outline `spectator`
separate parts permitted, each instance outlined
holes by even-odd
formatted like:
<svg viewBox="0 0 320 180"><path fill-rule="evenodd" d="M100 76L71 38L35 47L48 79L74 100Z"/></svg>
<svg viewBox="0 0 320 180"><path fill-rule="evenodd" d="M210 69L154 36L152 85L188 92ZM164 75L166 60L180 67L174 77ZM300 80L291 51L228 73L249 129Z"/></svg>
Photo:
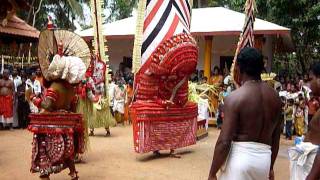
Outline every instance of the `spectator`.
<svg viewBox="0 0 320 180"><path fill-rule="evenodd" d="M296 134L299 136L302 136L304 134L304 130L305 122L304 124L305 118L305 104L303 98L301 101L300 99L298 106L296 107L295 116L294 125Z"/></svg>
<svg viewBox="0 0 320 180"><path fill-rule="evenodd" d="M26 82L26 89L31 89L32 94L38 97L40 97L42 91L41 88L41 83L37 80L36 79L36 75L37 74L33 73L32 72L31 79L28 79Z"/></svg>
<svg viewBox="0 0 320 180"><path fill-rule="evenodd" d="M15 69L14 68L12 75L12 79L14 83L14 89L15 91L14 96L14 100L13 117L13 126L14 128L18 128L20 124L18 122L18 113L17 115L18 101L17 90L18 86L22 84L21 78L18 74L18 71Z"/></svg>
<svg viewBox="0 0 320 180"><path fill-rule="evenodd" d="M113 110L115 114L115 118L117 122L117 123L121 123L124 124L124 112L125 94L125 88L124 81L120 79L120 80L117 81L117 85L115 87L114 94L114 103Z"/></svg>
<svg viewBox="0 0 320 180"><path fill-rule="evenodd" d="M208 78L207 77L203 77L201 83L202 84L207 84L208 82Z"/></svg>
<svg viewBox="0 0 320 180"><path fill-rule="evenodd" d="M28 101L27 101L25 96L26 84L26 79L27 78L23 77L21 78L22 82L18 87L17 89L18 103L18 107L17 111L18 115L18 120L20 128L26 128L29 123L29 119L28 117L30 113L30 107Z"/></svg>
<svg viewBox="0 0 320 180"><path fill-rule="evenodd" d="M293 123L294 119L294 100L292 99L288 99L287 102L287 106L286 104L284 115L285 113L285 129L286 139L291 140L292 140L292 126L294 122Z"/></svg>
<svg viewBox="0 0 320 180"><path fill-rule="evenodd" d="M212 84L219 85L221 84L223 80L223 76L221 74L220 69L216 66L215 68L214 66L214 71L210 79L210 82L208 83Z"/></svg>

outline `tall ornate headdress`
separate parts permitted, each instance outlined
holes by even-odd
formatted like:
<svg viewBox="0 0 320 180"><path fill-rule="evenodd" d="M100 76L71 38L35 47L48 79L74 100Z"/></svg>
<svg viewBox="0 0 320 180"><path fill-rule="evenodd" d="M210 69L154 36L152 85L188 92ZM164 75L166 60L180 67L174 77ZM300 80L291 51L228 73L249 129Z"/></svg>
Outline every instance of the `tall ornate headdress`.
<svg viewBox="0 0 320 180"><path fill-rule="evenodd" d="M45 79L49 80L47 73L47 71L52 60L54 55L58 54L66 56L74 56L80 58L85 64L88 69L90 62L90 50L86 42L78 35L70 31L66 30L57 30L49 28L49 29L45 30L41 32L39 38L38 53L38 57L41 70ZM60 44L60 49L58 52L58 45L61 41L62 47ZM50 27L52 26L47 25Z"/></svg>

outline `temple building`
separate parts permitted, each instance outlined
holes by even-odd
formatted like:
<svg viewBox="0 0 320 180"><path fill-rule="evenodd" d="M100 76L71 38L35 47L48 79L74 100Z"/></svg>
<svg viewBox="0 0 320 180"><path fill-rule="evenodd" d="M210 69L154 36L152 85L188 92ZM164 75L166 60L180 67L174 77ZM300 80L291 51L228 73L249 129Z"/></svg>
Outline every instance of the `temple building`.
<svg viewBox="0 0 320 180"><path fill-rule="evenodd" d="M31 26L17 16L16 12L19 10L27 10L31 7L24 1L19 0L13 1L7 1L5 0L0 8L0 60L1 68L3 63L6 66L18 66L22 67L25 65L32 66L32 64L36 65L37 63L35 55L36 47L38 40L39 34L40 32L35 28Z"/></svg>
<svg viewBox="0 0 320 180"><path fill-rule="evenodd" d="M232 63L233 58L239 38L244 22L245 14L221 7L214 7L210 8L205 8L193 9L192 14L191 32L198 42L200 53L197 70L204 70L204 75L208 77L215 66L217 66L223 69L229 69ZM104 25L104 31L103 33L108 43L108 53L111 67L114 71L117 69L120 62L124 62L128 66L130 66L134 41L134 37L136 25L136 17L130 17ZM277 52L292 52L294 49L290 33L290 29L278 25L261 19L256 18L254 30L255 30L255 46L262 51L265 60L267 72L271 70L273 59L273 55ZM93 29L91 28L78 33L89 42L93 40Z"/></svg>

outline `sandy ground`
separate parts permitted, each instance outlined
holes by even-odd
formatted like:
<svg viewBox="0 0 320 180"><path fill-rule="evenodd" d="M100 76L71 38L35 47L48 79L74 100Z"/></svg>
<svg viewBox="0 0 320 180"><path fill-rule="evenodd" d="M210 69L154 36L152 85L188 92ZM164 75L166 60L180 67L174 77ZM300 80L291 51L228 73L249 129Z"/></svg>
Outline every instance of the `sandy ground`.
<svg viewBox="0 0 320 180"><path fill-rule="evenodd" d="M195 145L190 147L178 150L177 152L182 155L181 159L170 158L165 155L157 159L150 153L142 155L137 154L133 151L132 128L129 126L124 127L120 126L111 129L112 137L103 137L104 133L103 129L96 130L97 137L90 137L90 144L91 148L85 157L85 163L77 164L77 169L79 172L80 179L91 180L105 179L112 180L123 180L121 179L134 180L206 180L210 167L213 154L213 150L219 131L214 128L210 128L208 137L200 141ZM25 130L14 130L12 131L0 131L0 180L25 180L38 179L36 174L29 173L31 154L31 146L32 134ZM276 162L275 169L276 179L285 180L289 179L289 162L287 156L287 148L293 143L282 140L281 147L278 158ZM68 175L68 169L59 174L51 176L51 180L58 180L69 179Z"/></svg>

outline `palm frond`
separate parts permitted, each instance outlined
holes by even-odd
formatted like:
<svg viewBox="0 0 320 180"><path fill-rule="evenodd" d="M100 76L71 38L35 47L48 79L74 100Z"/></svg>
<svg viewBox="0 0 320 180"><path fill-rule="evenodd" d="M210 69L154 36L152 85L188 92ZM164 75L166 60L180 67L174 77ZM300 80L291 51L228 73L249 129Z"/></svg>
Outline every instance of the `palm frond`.
<svg viewBox="0 0 320 180"><path fill-rule="evenodd" d="M84 18L83 10L81 5L78 1L74 0L67 0L67 2L70 6L71 7L71 11L77 16L81 18Z"/></svg>

